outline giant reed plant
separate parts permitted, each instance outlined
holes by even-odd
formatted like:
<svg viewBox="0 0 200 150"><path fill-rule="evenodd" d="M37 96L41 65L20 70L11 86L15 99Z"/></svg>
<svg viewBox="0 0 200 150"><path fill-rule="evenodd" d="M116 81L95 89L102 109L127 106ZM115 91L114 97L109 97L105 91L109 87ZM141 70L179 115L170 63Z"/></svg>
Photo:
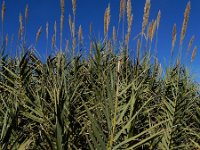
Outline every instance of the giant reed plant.
<svg viewBox="0 0 200 150"><path fill-rule="evenodd" d="M142 28L141 32L137 35L137 46L136 55L132 56L129 55L129 45L133 15L131 12L131 0L121 0L118 26L113 28L113 35L112 40L109 36L110 14L110 4L106 9L104 27L104 42L96 41L92 31L92 25L90 25L90 44L88 50L90 56L84 57L82 53L75 53L85 46L83 42L82 25L79 26L78 37L75 36L76 30L75 18L76 12L76 1L72 0L73 19L69 16L69 25L72 38L66 41L66 52L62 51L62 45L64 17L64 1L61 0L60 37L60 49L57 48L56 43L57 38L56 34L57 30L57 26L55 21L54 28L54 32L52 37L52 49L57 52L53 55L47 56L46 60L42 61L35 52L35 46L24 50L20 56L13 58L5 54L6 51L5 42L2 42L0 57L0 141L1 149L73 149L96 149L100 150L105 149L111 150L120 149L187 149L200 149L200 104L199 85L193 81L186 68L181 64L181 60L178 56L176 63L170 62L170 66L163 68L157 58L153 57L151 53L155 31L157 35L161 14L159 11L157 19L149 22L150 8L150 0L146 0ZM186 33L190 4L189 2L186 11L183 25L180 49L182 52L182 42ZM176 25L174 25L171 52L173 53L177 36ZM51 46L48 46L49 28L47 22L46 29L46 35L47 41L46 52ZM2 11L2 33L4 29L3 25L5 9L5 2L3 2ZM25 37L24 33L22 29L23 21L21 17L20 22L20 37ZM36 37L36 45L43 28L39 28ZM19 38L19 43L26 44L27 38ZM125 26L126 22L128 29L126 36L125 34ZM192 55L192 61L196 53L196 47ZM76 47L76 41L80 42ZM189 48L193 42L190 42ZM118 55L116 51L120 52Z"/></svg>

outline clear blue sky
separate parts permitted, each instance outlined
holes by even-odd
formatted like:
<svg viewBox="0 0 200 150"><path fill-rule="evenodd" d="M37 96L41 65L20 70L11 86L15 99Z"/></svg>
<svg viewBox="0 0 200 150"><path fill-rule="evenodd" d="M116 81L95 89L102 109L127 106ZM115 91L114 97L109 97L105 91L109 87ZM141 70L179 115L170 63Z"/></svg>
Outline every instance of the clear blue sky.
<svg viewBox="0 0 200 150"><path fill-rule="evenodd" d="M13 33L15 36L15 41L17 38L19 23L18 19L20 11L24 15L25 8L27 3L29 6L29 18L27 28L27 35L28 43L34 43L36 33L38 29L42 24L43 28L43 31L37 47L38 51L43 55L46 48L45 33L45 25L47 21L49 22L50 38L53 31L53 25L56 19L59 27L60 13L60 0L6 0L5 28L4 32L9 34L9 38ZM170 54L173 24L176 23L177 27L178 35L177 40L179 43L179 37L182 25L184 11L187 4L188 0L151 0L151 8L150 19L156 18L159 8L161 11L161 21L159 30L158 41L158 58L164 62L164 59L169 60ZM76 30L81 23L83 30L84 39L87 40L89 35L89 25L92 21L94 31L97 37L100 32L103 36L103 28L104 12L109 2L110 3L111 9L111 22L110 27L117 25L119 13L119 6L120 0L77 0L77 7L76 26ZM193 34L195 37L194 45L198 46L196 58L191 67L192 71L197 75L200 74L200 70L198 64L200 53L198 53L200 46L200 22L199 18L200 2L199 0L191 0L191 10L187 32L184 42L183 51L186 51L188 43ZM132 38L141 31L142 18L145 0L132 0L133 15ZM71 5L71 0L65 0L65 18L63 39L69 38L68 14L72 14ZM188 63L190 60L190 56L188 59L184 59L185 63ZM133 44L135 42L132 40Z"/></svg>

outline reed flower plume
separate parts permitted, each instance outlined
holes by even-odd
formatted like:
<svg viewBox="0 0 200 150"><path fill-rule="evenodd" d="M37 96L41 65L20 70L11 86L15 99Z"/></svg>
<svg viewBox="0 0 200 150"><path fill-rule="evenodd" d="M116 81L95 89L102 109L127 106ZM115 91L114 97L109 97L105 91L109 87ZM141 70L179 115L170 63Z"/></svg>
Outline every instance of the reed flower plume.
<svg viewBox="0 0 200 150"><path fill-rule="evenodd" d="M106 35L107 35L110 22L110 6L109 4L105 11L104 18L104 37L106 37Z"/></svg>
<svg viewBox="0 0 200 150"><path fill-rule="evenodd" d="M75 17L76 13L76 0L72 0L72 6L73 14Z"/></svg>
<svg viewBox="0 0 200 150"><path fill-rule="evenodd" d="M57 31L57 22L55 20L54 26L54 30L55 42L56 44Z"/></svg>
<svg viewBox="0 0 200 150"><path fill-rule="evenodd" d="M122 17L124 17L126 10L126 0L121 0L120 3L120 8L119 19L119 23L121 21Z"/></svg>
<svg viewBox="0 0 200 150"><path fill-rule="evenodd" d="M19 29L18 38L20 39L23 33L23 20L21 12L19 15Z"/></svg>
<svg viewBox="0 0 200 150"><path fill-rule="evenodd" d="M64 0L60 0L61 13L61 15L64 15L64 11L65 7L64 9L65 5L65 1Z"/></svg>
<svg viewBox="0 0 200 150"><path fill-rule="evenodd" d="M6 8L5 1L3 1L2 6L1 13L2 27L2 38L3 40L4 32L4 20Z"/></svg>
<svg viewBox="0 0 200 150"><path fill-rule="evenodd" d="M153 20L149 23L148 28L147 36L146 40L148 41L148 39L150 39L151 43L154 35L156 23L157 22Z"/></svg>
<svg viewBox="0 0 200 150"><path fill-rule="evenodd" d="M2 23L3 25L5 14L6 8L5 1L3 1L2 5L1 14Z"/></svg>
<svg viewBox="0 0 200 150"><path fill-rule="evenodd" d="M47 21L46 26L46 38L48 42L49 32L49 23Z"/></svg>
<svg viewBox="0 0 200 150"><path fill-rule="evenodd" d="M158 30L160 23L161 15L161 11L159 10L156 21L157 23L157 30Z"/></svg>
<svg viewBox="0 0 200 150"><path fill-rule="evenodd" d="M82 26L80 24L78 32L78 41L81 46L83 43L83 39Z"/></svg>
<svg viewBox="0 0 200 150"><path fill-rule="evenodd" d="M127 39L126 37L127 43L128 43L130 36L132 24L133 18L132 11L132 7L131 0L128 0L127 3L127 18L128 26Z"/></svg>
<svg viewBox="0 0 200 150"><path fill-rule="evenodd" d="M132 12L132 7L131 0L128 0L127 3L127 21L129 25L129 23L131 18Z"/></svg>
<svg viewBox="0 0 200 150"><path fill-rule="evenodd" d="M148 23L150 10L151 4L150 5L150 0L146 0L146 1L144 9L143 21L142 26L142 34L143 36L146 27Z"/></svg>
<svg viewBox="0 0 200 150"><path fill-rule="evenodd" d="M75 37L75 24L76 23L72 22L72 35L74 39Z"/></svg>
<svg viewBox="0 0 200 150"><path fill-rule="evenodd" d="M7 48L8 44L8 34L6 34L6 40L5 38L6 46Z"/></svg>
<svg viewBox="0 0 200 150"><path fill-rule="evenodd" d="M112 34L113 42L116 43L117 39L116 30L115 26L113 26L113 33Z"/></svg>
<svg viewBox="0 0 200 150"><path fill-rule="evenodd" d="M195 48L194 48L192 53L191 62L193 62L196 55L197 47L195 45Z"/></svg>
<svg viewBox="0 0 200 150"><path fill-rule="evenodd" d="M27 3L25 11L25 19L27 23L28 20L29 12L29 8Z"/></svg>
<svg viewBox="0 0 200 150"><path fill-rule="evenodd" d="M90 45L90 55L92 55L93 46L93 42L91 40Z"/></svg>
<svg viewBox="0 0 200 150"><path fill-rule="evenodd" d="M195 36L193 35L189 42L187 50L187 53L189 53L195 38Z"/></svg>
<svg viewBox="0 0 200 150"><path fill-rule="evenodd" d="M60 20L60 50L62 47L62 35L63 31L64 19L64 9L65 5L64 0L60 0L61 13Z"/></svg>
<svg viewBox="0 0 200 150"><path fill-rule="evenodd" d="M89 26L90 34L90 38L92 34L92 23L90 23L90 28Z"/></svg>
<svg viewBox="0 0 200 150"><path fill-rule="evenodd" d="M181 32L180 45L182 45L186 32L189 19L189 15L191 7L190 0L187 4L184 14L184 19Z"/></svg>
<svg viewBox="0 0 200 150"><path fill-rule="evenodd" d="M152 21L152 22L149 35L151 41L152 43L153 39L155 32L157 24L156 20L154 21Z"/></svg>
<svg viewBox="0 0 200 150"><path fill-rule="evenodd" d="M53 34L52 38L52 42L51 45L52 43L52 48L55 48L55 34Z"/></svg>
<svg viewBox="0 0 200 150"><path fill-rule="evenodd" d="M38 30L36 34L36 45L37 43L42 31L42 25Z"/></svg>
<svg viewBox="0 0 200 150"><path fill-rule="evenodd" d="M111 40L108 40L107 47L108 51L111 51L112 53L112 45Z"/></svg>
<svg viewBox="0 0 200 150"><path fill-rule="evenodd" d="M176 42L177 34L176 24L175 23L173 27L172 38L172 46L171 53L173 53L174 47Z"/></svg>
<svg viewBox="0 0 200 150"><path fill-rule="evenodd" d="M69 40L66 40L65 46L65 50L67 54L69 51Z"/></svg>

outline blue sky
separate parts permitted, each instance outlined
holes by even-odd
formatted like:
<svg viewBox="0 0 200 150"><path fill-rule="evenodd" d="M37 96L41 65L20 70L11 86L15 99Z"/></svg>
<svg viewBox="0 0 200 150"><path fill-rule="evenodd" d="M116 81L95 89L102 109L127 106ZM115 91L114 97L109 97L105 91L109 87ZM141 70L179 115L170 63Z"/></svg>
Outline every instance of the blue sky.
<svg viewBox="0 0 200 150"><path fill-rule="evenodd" d="M5 27L4 32L9 34L9 38L13 33L15 36L15 41L17 38L19 23L18 19L20 11L24 17L24 15L26 4L30 5L29 6L29 18L27 26L27 38L28 44L35 43L35 36L38 29L42 24L43 28L43 32L37 46L37 49L40 54L43 55L46 48L45 33L45 25L47 21L49 22L50 38L53 32L53 25L56 20L59 27L60 13L60 0L6 0L6 4ZM173 24L176 23L178 35L177 40L179 43L179 37L182 25L184 12L185 8L187 4L188 0L151 0L151 5L150 20L157 17L158 10L161 10L161 20L158 37L158 57L164 65L165 60L169 60L170 54ZM77 0L77 7L76 26L76 30L81 23L83 30L84 39L88 41L89 33L89 25L92 21L94 31L96 36L103 35L103 30L104 12L109 3L111 7L111 22L110 27L117 25L119 13L119 6L120 0ZM199 18L200 2L199 0L191 0L191 9L187 33L185 38L183 48L185 52L190 39L194 34L195 36L194 46L200 47L200 22ZM141 30L142 19L145 0L132 0L133 16L133 23L132 30L131 39L130 43L134 43L133 37L137 35ZM68 15L72 14L71 5L71 0L65 0L65 17L64 28L63 41L65 38L69 39ZM197 53L196 58L190 66L190 54L188 59L183 59L184 63L188 64L194 74L198 75L200 73L200 69L198 69L198 59L200 55L197 48ZM196 77L199 81L200 78Z"/></svg>

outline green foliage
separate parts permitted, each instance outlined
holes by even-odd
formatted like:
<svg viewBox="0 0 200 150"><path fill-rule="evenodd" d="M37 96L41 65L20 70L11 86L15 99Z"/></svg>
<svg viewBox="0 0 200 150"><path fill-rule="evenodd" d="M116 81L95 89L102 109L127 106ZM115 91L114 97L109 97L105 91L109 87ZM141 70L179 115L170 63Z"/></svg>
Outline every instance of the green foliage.
<svg viewBox="0 0 200 150"><path fill-rule="evenodd" d="M117 56L107 51L105 46L100 44L96 44L94 57L92 56L87 60L76 57L68 62L65 54L60 52L53 58L48 57L44 64L32 52L28 52L20 59L14 59L8 58L1 61L0 83L1 101L0 113L1 125L1 145L2 149L84 149L190 149L199 148L200 137L199 104L200 102L198 85L190 80L188 72L182 67L167 68L166 73L163 77L156 58L154 64L150 64L150 56L146 54L141 60L139 64L129 61L127 69L121 60L121 69L117 72L119 60Z"/></svg>

